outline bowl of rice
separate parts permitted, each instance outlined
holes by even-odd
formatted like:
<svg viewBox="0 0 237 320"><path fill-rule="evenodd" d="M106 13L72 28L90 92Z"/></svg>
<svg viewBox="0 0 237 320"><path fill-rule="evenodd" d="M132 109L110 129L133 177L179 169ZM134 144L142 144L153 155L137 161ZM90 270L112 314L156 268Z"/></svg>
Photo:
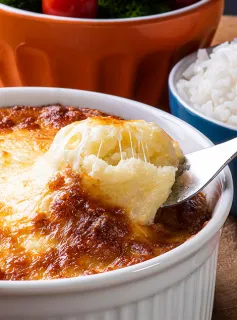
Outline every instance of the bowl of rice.
<svg viewBox="0 0 237 320"><path fill-rule="evenodd" d="M231 43L227 42L212 48L202 49L186 57L176 64L172 70L169 77L169 88L170 106L172 114L180 118L195 127L207 136L216 144L224 142L233 138L237 137L237 39L234 39ZM237 159L230 164L235 187L237 188ZM236 195L231 212L233 215L237 215L237 197Z"/></svg>

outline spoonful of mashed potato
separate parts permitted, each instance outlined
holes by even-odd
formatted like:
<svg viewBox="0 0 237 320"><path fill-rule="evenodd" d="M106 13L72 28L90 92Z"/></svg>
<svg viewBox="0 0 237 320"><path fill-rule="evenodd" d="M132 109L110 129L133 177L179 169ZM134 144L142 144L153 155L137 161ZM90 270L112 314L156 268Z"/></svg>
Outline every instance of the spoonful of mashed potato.
<svg viewBox="0 0 237 320"><path fill-rule="evenodd" d="M80 175L83 187L90 196L111 205L120 207L125 210L134 222L144 225L153 223L157 211L168 198L175 180L176 171L183 159L183 154L177 143L171 139L167 133L154 123L138 120L120 120L112 118L96 117L73 123L61 129L57 134L50 148L43 158L52 171L59 171L68 166L76 173Z"/></svg>

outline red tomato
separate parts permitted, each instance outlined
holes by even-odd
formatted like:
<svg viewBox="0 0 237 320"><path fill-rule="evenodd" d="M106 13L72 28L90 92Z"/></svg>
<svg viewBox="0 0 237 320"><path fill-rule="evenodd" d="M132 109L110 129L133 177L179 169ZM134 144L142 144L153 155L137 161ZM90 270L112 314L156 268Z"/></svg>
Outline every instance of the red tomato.
<svg viewBox="0 0 237 320"><path fill-rule="evenodd" d="M69 17L80 18L95 18L97 14L98 0L43 0L42 5L43 13L52 15Z"/></svg>

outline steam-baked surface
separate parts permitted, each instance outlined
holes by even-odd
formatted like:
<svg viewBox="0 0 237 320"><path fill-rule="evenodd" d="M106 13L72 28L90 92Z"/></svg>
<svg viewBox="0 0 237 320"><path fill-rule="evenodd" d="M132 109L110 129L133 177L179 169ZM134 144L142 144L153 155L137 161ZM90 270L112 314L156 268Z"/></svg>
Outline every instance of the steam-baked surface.
<svg viewBox="0 0 237 320"><path fill-rule="evenodd" d="M80 176L72 172L70 168L66 168L52 177L47 186L47 193L52 199L49 208L45 211L44 204L34 207L30 210L22 205L20 189L18 184L22 174L30 169L35 161L48 150L58 130L64 126L75 121L82 120L92 116L107 116L96 110L57 106L47 106L38 108L28 107L0 108L0 275L0 279L8 280L51 279L93 274L121 268L144 261L168 251L176 247L201 230L205 222L211 218L207 208L205 197L201 195L176 208L159 210L155 224L148 226L142 226L132 222L122 209L110 206L97 202L83 190ZM37 199L33 189L29 189L29 198ZM11 195L16 194L17 200Z"/></svg>

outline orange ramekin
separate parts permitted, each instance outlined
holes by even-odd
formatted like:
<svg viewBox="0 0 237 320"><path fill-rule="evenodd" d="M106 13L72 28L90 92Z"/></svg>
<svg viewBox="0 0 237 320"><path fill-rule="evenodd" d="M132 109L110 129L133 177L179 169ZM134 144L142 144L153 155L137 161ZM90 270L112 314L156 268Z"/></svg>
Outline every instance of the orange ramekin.
<svg viewBox="0 0 237 320"><path fill-rule="evenodd" d="M155 106L164 106L167 101L167 80L170 69L180 59L191 52L203 47L209 46L217 29L223 10L224 0L203 0L188 7L168 13L139 18L104 20L75 19L38 14L12 8L4 5L0 5L0 50L1 54L0 67L0 86L39 86L75 88L112 94L140 101Z"/></svg>

